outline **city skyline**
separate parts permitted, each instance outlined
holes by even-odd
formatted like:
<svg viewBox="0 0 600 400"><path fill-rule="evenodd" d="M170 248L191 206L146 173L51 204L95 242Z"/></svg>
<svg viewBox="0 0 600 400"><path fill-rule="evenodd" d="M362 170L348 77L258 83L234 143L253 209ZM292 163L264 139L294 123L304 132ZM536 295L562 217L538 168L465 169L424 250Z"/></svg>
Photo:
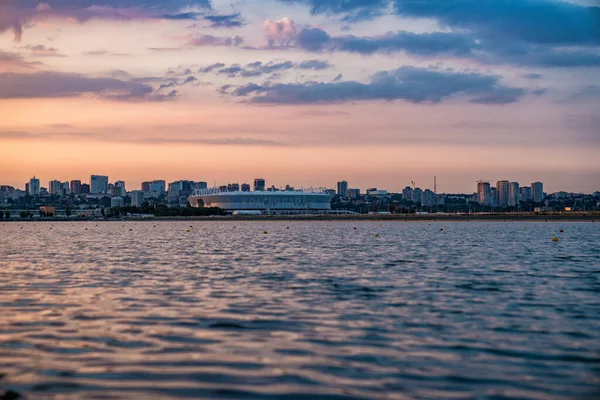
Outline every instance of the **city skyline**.
<svg viewBox="0 0 600 400"><path fill-rule="evenodd" d="M110 177L106 175L92 174L87 182L80 179L71 179L63 182L55 179L49 181L47 187L43 185L43 181L34 175L21 187L0 182L1 186L10 186L17 190L22 190L32 195L31 183L35 181L36 188L34 192L40 193L40 189L44 189L50 194L57 194L62 188L66 188L68 193L89 194L107 194L112 195L111 189L118 188L122 189L120 196L136 191L166 193L172 184L178 184L182 182L188 182L200 185L203 188L223 188L227 187L229 191L234 190L251 191L275 189L280 190L306 189L311 187L326 188L347 197L349 192L358 190L360 194L370 191L380 191L404 194L408 190L412 191L414 186L419 193L417 197L421 198L421 191L434 193L431 189L437 190L435 177L432 185L418 185L413 181L398 190L392 188L369 185L365 187L358 187L345 180L338 181L329 186L323 185L309 187L292 185L288 182L284 185L276 185L264 178L258 178L242 181L215 182L211 184L205 180L189 179L178 179L173 181L158 179L143 181L138 185L131 185L122 180L111 181ZM472 193L476 195L479 203L484 204L491 204L490 198L505 206L515 205L514 201L518 201L524 196L533 200L539 202L545 193L570 192L565 190L546 190L545 183L538 180L528 183L516 180L503 180L493 181L480 179L475 184L474 190L461 192L443 191L437 191L438 194L449 194L456 193L467 194ZM83 192L75 191L72 187L83 188L88 191ZM571 192L572 193L596 193L600 190L596 189L590 192ZM93 182L102 181L99 185Z"/></svg>
<svg viewBox="0 0 600 400"><path fill-rule="evenodd" d="M410 182L430 182L437 175L439 191L469 192L477 180L543 181L548 189L593 193L600 184L600 111L600 28L597 23L600 7L593 0L500 2L468 0L446 7L438 3L389 0L368 1L310 0L172 0L5 0L0 3L0 173L3 184L22 185L36 172L43 180L84 179L99 172L137 186L144 180L206 179L212 182L242 182L263 175L277 186L292 182L297 186L330 186L342 178L357 187L377 186L398 190Z"/></svg>

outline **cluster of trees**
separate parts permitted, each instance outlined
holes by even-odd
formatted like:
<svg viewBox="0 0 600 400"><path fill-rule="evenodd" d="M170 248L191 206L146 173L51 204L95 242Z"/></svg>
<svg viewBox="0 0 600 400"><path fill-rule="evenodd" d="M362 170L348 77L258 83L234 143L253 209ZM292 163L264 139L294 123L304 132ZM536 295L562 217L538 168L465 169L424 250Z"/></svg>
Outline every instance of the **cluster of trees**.
<svg viewBox="0 0 600 400"><path fill-rule="evenodd" d="M181 216L185 217L196 216L219 216L226 215L226 211L222 209L214 207L210 208L198 208L189 206L189 204L185 207L171 207L161 204L151 204L144 202L141 207L129 206L111 208L110 210L103 215L106 217L118 217L127 215L128 213L135 214L151 214L157 217L176 217Z"/></svg>

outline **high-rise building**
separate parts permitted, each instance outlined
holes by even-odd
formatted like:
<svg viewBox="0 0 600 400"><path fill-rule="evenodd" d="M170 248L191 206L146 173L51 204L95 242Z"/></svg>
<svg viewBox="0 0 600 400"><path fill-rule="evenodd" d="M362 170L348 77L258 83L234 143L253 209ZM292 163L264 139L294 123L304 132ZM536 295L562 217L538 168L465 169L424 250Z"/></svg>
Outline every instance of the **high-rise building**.
<svg viewBox="0 0 600 400"><path fill-rule="evenodd" d="M142 182L141 186L141 190L144 192L150 192L151 190L151 182L149 181L144 181L146 182Z"/></svg>
<svg viewBox="0 0 600 400"><path fill-rule="evenodd" d="M241 186L241 191L245 192L249 192L251 190L251 186L247 183L243 183Z"/></svg>
<svg viewBox="0 0 600 400"><path fill-rule="evenodd" d="M94 194L109 193L108 176L96 175L91 175L90 180L90 193Z"/></svg>
<svg viewBox="0 0 600 400"><path fill-rule="evenodd" d="M155 180L151 182L150 181L150 186L149 190L150 192L154 192L160 195L164 194L166 191L166 182L163 180Z"/></svg>
<svg viewBox="0 0 600 400"><path fill-rule="evenodd" d="M254 191L264 191L266 186L266 184L265 179L261 178L256 178L254 181Z"/></svg>
<svg viewBox="0 0 600 400"><path fill-rule="evenodd" d="M489 182L479 181L478 180L477 187L477 200L479 204L484 205L492 205L491 188Z"/></svg>
<svg viewBox="0 0 600 400"><path fill-rule="evenodd" d="M421 204L424 206L434 206L435 204L435 193L429 189L427 189L422 192L421 199Z"/></svg>
<svg viewBox="0 0 600 400"><path fill-rule="evenodd" d="M121 197L117 196L111 198L111 207L123 207L124 205L124 199Z"/></svg>
<svg viewBox="0 0 600 400"><path fill-rule="evenodd" d="M70 190L70 185L68 181L66 181L61 183L60 195L62 196L66 196L70 195L71 191Z"/></svg>
<svg viewBox="0 0 600 400"><path fill-rule="evenodd" d="M80 194L89 194L90 192L90 185L86 184L87 183L82 183L80 189Z"/></svg>
<svg viewBox="0 0 600 400"><path fill-rule="evenodd" d="M130 192L131 200L131 205L135 207L141 207L144 201L144 191L139 190L135 190Z"/></svg>
<svg viewBox="0 0 600 400"><path fill-rule="evenodd" d="M337 194L342 197L348 197L348 182L346 181L339 181L341 182L337 182Z"/></svg>
<svg viewBox="0 0 600 400"><path fill-rule="evenodd" d="M520 193L519 183L517 182L509 182L509 186L508 187L509 191L508 200L508 205L511 206L517 206L519 205Z"/></svg>
<svg viewBox="0 0 600 400"><path fill-rule="evenodd" d="M35 176L29 180L28 191L29 195L34 196L38 196L40 193L40 181Z"/></svg>
<svg viewBox="0 0 600 400"><path fill-rule="evenodd" d="M525 186L520 188L520 200L526 202L524 201L528 201L532 199L532 192L531 187L527 186Z"/></svg>
<svg viewBox="0 0 600 400"><path fill-rule="evenodd" d="M70 183L70 189L71 193L76 194L80 194L81 192L81 181L79 180L72 180Z"/></svg>
<svg viewBox="0 0 600 400"><path fill-rule="evenodd" d="M412 198L411 200L416 203L420 203L422 199L422 190L419 188L415 188L412 192Z"/></svg>
<svg viewBox="0 0 600 400"><path fill-rule="evenodd" d="M49 182L49 184L48 189L50 194L53 195L59 195L62 187L62 183L60 181L56 180L53 180Z"/></svg>
<svg viewBox="0 0 600 400"><path fill-rule="evenodd" d="M348 197L352 199L356 199L360 198L360 189L358 188L349 188L348 191Z"/></svg>
<svg viewBox="0 0 600 400"><path fill-rule="evenodd" d="M111 189L111 192L112 196L125 197L127 193L125 187L125 182L123 181L117 181Z"/></svg>
<svg viewBox="0 0 600 400"><path fill-rule="evenodd" d="M532 200L535 202L542 202L544 199L543 187L543 183L541 182L535 182L531 184Z"/></svg>
<svg viewBox="0 0 600 400"><path fill-rule="evenodd" d="M402 192L402 196L403 200L410 201L412 201L413 193L413 189L409 186L408 186L404 188Z"/></svg>
<svg viewBox="0 0 600 400"><path fill-rule="evenodd" d="M196 183L196 189L207 189L208 185L207 182L201 181L197 182Z"/></svg>
<svg viewBox="0 0 600 400"><path fill-rule="evenodd" d="M506 179L501 181L497 181L496 188L496 193L497 205L500 207L504 207L508 206L509 194L509 183Z"/></svg>

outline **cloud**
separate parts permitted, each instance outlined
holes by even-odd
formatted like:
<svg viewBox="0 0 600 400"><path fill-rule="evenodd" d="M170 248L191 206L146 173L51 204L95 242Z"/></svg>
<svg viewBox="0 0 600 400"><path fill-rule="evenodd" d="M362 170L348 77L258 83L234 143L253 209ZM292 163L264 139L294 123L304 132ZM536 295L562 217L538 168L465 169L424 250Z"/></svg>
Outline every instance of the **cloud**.
<svg viewBox="0 0 600 400"><path fill-rule="evenodd" d="M47 47L43 45L29 45L22 48L29 50L32 56L37 57L66 57L66 55L61 54L58 49L51 47Z"/></svg>
<svg viewBox="0 0 600 400"><path fill-rule="evenodd" d="M592 45L596 46L600 44L600 7L584 6L564 1L544 0L505 0L501 1L491 0L463 0L459 2L451 2L444 0L395 0L394 9L397 14L405 17L434 19L444 26L471 31L479 37L507 41L522 41L550 45Z"/></svg>
<svg viewBox="0 0 600 400"><path fill-rule="evenodd" d="M269 47L278 46L287 47L295 40L298 33L298 29L295 23L290 18L284 18L280 20L266 20L263 24L263 32L269 43Z"/></svg>
<svg viewBox="0 0 600 400"><path fill-rule="evenodd" d="M0 73L24 71L35 69L36 63L27 62L21 55L17 53L7 52L0 50Z"/></svg>
<svg viewBox="0 0 600 400"><path fill-rule="evenodd" d="M470 59L479 63L493 65L502 65L531 66L549 68L592 67L600 66L600 54L597 49L560 47L555 47L545 44L538 44L519 41L507 41L502 38L496 39L479 39L467 32L440 32L418 33L403 31L396 31L374 36L357 36L353 35L331 36L323 29L316 27L299 27L286 18L286 24L293 27L280 38L275 34L269 33L266 37L271 48L290 47L299 48L309 52L346 52L364 55L402 53L423 58L448 57Z"/></svg>
<svg viewBox="0 0 600 400"><path fill-rule="evenodd" d="M406 31L389 32L383 35L367 37L359 37L351 35L332 37L326 32L318 28L307 28L300 31L297 38L297 46L309 51L341 51L369 55L377 52L390 53L403 51L411 55L426 56L434 56L445 54L460 56L470 55L477 46L474 39L462 33L454 33L436 32L419 34Z"/></svg>
<svg viewBox="0 0 600 400"><path fill-rule="evenodd" d="M123 20L179 19L195 19L197 13L179 13L180 8L192 5L210 10L210 4L209 0L93 0L1 0L0 5L0 33L12 30L16 41L20 41L23 33L23 28L51 18L66 18L75 20L81 23L94 19Z"/></svg>
<svg viewBox="0 0 600 400"><path fill-rule="evenodd" d="M39 72L35 73L0 73L0 99L41 98L58 98L79 96L85 94L94 94L106 99L122 101L164 101L176 96L176 92L165 95L156 93L151 86L133 81L126 81L113 78L93 78L78 74L53 72Z"/></svg>
<svg viewBox="0 0 600 400"><path fill-rule="evenodd" d="M304 70L324 70L329 68L332 66L327 61L315 60L308 60L301 62L298 66L298 68Z"/></svg>
<svg viewBox="0 0 600 400"><path fill-rule="evenodd" d="M374 100L403 100L415 103L437 103L452 97L466 97L471 103L502 104L515 102L525 95L525 89L508 87L501 84L499 76L485 75L473 72L448 69L422 68L404 66L392 71L385 71L375 74L368 84L352 81L324 83L320 82L292 83L284 84L280 83L260 85L252 83L222 90L227 94L234 97L250 97L247 101L254 104L304 104L337 103Z"/></svg>
<svg viewBox="0 0 600 400"><path fill-rule="evenodd" d="M257 139L244 137L224 138L203 138L199 139L189 138L160 138L152 137L154 138L149 138L134 140L138 143L153 144L194 144L217 145L242 145L265 146L285 146L286 144L270 140Z"/></svg>
<svg viewBox="0 0 600 400"><path fill-rule="evenodd" d="M244 43L244 40L241 36L223 37L215 36L208 34L197 34L197 35L190 37L187 44L195 47L212 46L237 47Z"/></svg>
<svg viewBox="0 0 600 400"><path fill-rule="evenodd" d="M309 70L313 70L318 71L327 69L333 67L328 61L314 60L309 60L298 63L287 60L272 61L265 63L258 61L252 62L242 66L239 64L234 64L227 66L223 63L217 63L199 69L199 72L206 73L214 71L218 74L222 74L231 77L241 76L242 77L256 77L273 73L272 78L277 73L292 69Z"/></svg>
<svg viewBox="0 0 600 400"><path fill-rule="evenodd" d="M215 69L224 67L226 65L223 63L215 63L210 65L199 69L198 72L205 73L207 73L212 71Z"/></svg>
<svg viewBox="0 0 600 400"><path fill-rule="evenodd" d="M353 22L373 18L384 14L390 6L390 0L301 0L279 0L288 3L301 3L309 5L311 14L325 14L330 15L335 14L339 14L343 15L342 20L346 22Z"/></svg>
<svg viewBox="0 0 600 400"><path fill-rule="evenodd" d="M235 14L223 15L210 15L204 16L204 20L211 22L210 27L213 28L229 28L240 27L244 25L244 21L241 17L240 13L233 13Z"/></svg>
<svg viewBox="0 0 600 400"><path fill-rule="evenodd" d="M543 75L542 74L534 73L527 73L522 76L527 79L534 80L541 79Z"/></svg>

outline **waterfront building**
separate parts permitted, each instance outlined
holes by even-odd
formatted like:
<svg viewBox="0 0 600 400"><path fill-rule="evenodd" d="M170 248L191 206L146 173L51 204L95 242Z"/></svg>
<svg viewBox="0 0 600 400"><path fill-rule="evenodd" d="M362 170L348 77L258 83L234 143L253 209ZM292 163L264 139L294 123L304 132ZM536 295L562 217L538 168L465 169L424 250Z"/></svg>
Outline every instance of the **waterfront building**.
<svg viewBox="0 0 600 400"><path fill-rule="evenodd" d="M141 190L144 192L150 192L151 190L151 182L149 181L144 181L146 182L142 182L141 186Z"/></svg>
<svg viewBox="0 0 600 400"><path fill-rule="evenodd" d="M422 192L421 199L421 204L424 206L434 206L435 204L435 200L436 200L434 192L429 189L427 189Z"/></svg>
<svg viewBox="0 0 600 400"><path fill-rule="evenodd" d="M413 194L413 190L410 186L406 186L403 190L402 192L402 196L403 200L410 201L412 201Z"/></svg>
<svg viewBox="0 0 600 400"><path fill-rule="evenodd" d="M337 194L340 196L345 198L348 197L348 182L346 181L342 181L337 183Z"/></svg>
<svg viewBox="0 0 600 400"><path fill-rule="evenodd" d="M144 201L144 191L139 190L135 190L130 192L131 200L131 205L135 207L141 207Z"/></svg>
<svg viewBox="0 0 600 400"><path fill-rule="evenodd" d="M150 183L149 189L148 191L157 193L157 195L163 195L166 191L166 181L162 180L155 180L151 182Z"/></svg>
<svg viewBox="0 0 600 400"><path fill-rule="evenodd" d="M246 212L251 211L263 213L301 213L324 212L331 209L331 195L324 190L266 191L258 191L248 192L238 191L232 192L226 191L221 191L220 188L212 188L208 189L195 190L188 199L189 203L194 207L218 207L233 213L240 211Z"/></svg>
<svg viewBox="0 0 600 400"><path fill-rule="evenodd" d="M81 192L81 181L79 180L71 180L70 185L70 192L74 194L80 194Z"/></svg>
<svg viewBox="0 0 600 400"><path fill-rule="evenodd" d="M49 186L48 189L50 194L53 195L59 195L62 187L62 183L60 181L56 180L53 180L49 182Z"/></svg>
<svg viewBox="0 0 600 400"><path fill-rule="evenodd" d="M80 194L89 194L90 192L90 185L86 184L87 183L82 183L80 189Z"/></svg>
<svg viewBox="0 0 600 400"><path fill-rule="evenodd" d="M531 187L527 186L525 186L520 188L520 200L525 202L526 201L532 200L532 192Z"/></svg>
<svg viewBox="0 0 600 400"><path fill-rule="evenodd" d="M542 202L544 199L543 187L543 183L541 182L535 182L531 184L531 190L532 200L535 202Z"/></svg>
<svg viewBox="0 0 600 400"><path fill-rule="evenodd" d="M360 189L358 188L352 188L348 189L348 197L352 199L356 199L360 198Z"/></svg>
<svg viewBox="0 0 600 400"><path fill-rule="evenodd" d="M511 206L517 206L519 205L520 193L519 183L517 182L509 182L509 186L508 187L509 191L508 200L508 205Z"/></svg>
<svg viewBox="0 0 600 400"><path fill-rule="evenodd" d="M419 203L421 202L422 194L422 190L419 188L414 188L412 192L412 198L411 200L415 203Z"/></svg>
<svg viewBox="0 0 600 400"><path fill-rule="evenodd" d="M509 200L509 183L506 179L501 181L497 181L496 188L496 193L497 205L500 207L504 207L508 206Z"/></svg>
<svg viewBox="0 0 600 400"><path fill-rule="evenodd" d="M246 192L248 192L252 189L251 188L250 184L246 183L243 183L241 186L241 191Z"/></svg>
<svg viewBox="0 0 600 400"><path fill-rule="evenodd" d="M491 188L489 182L479 181L478 180L477 187L477 202L482 205L492 205Z"/></svg>
<svg viewBox="0 0 600 400"><path fill-rule="evenodd" d="M254 181L254 191L264 191L266 186L266 182L265 179L261 178L256 178Z"/></svg>
<svg viewBox="0 0 600 400"><path fill-rule="evenodd" d="M94 194L109 193L108 176L98 175L91 175L90 180L90 193Z"/></svg>
<svg viewBox="0 0 600 400"><path fill-rule="evenodd" d="M31 178L27 186L28 191L27 189L29 195L34 196L38 196L40 193L40 181L34 176L35 177Z"/></svg>
<svg viewBox="0 0 600 400"><path fill-rule="evenodd" d="M124 200L122 197L118 196L111 198L111 207L123 207L124 205Z"/></svg>
<svg viewBox="0 0 600 400"><path fill-rule="evenodd" d="M239 191L240 189L240 187L238 183L231 183L227 185L227 191Z"/></svg>

